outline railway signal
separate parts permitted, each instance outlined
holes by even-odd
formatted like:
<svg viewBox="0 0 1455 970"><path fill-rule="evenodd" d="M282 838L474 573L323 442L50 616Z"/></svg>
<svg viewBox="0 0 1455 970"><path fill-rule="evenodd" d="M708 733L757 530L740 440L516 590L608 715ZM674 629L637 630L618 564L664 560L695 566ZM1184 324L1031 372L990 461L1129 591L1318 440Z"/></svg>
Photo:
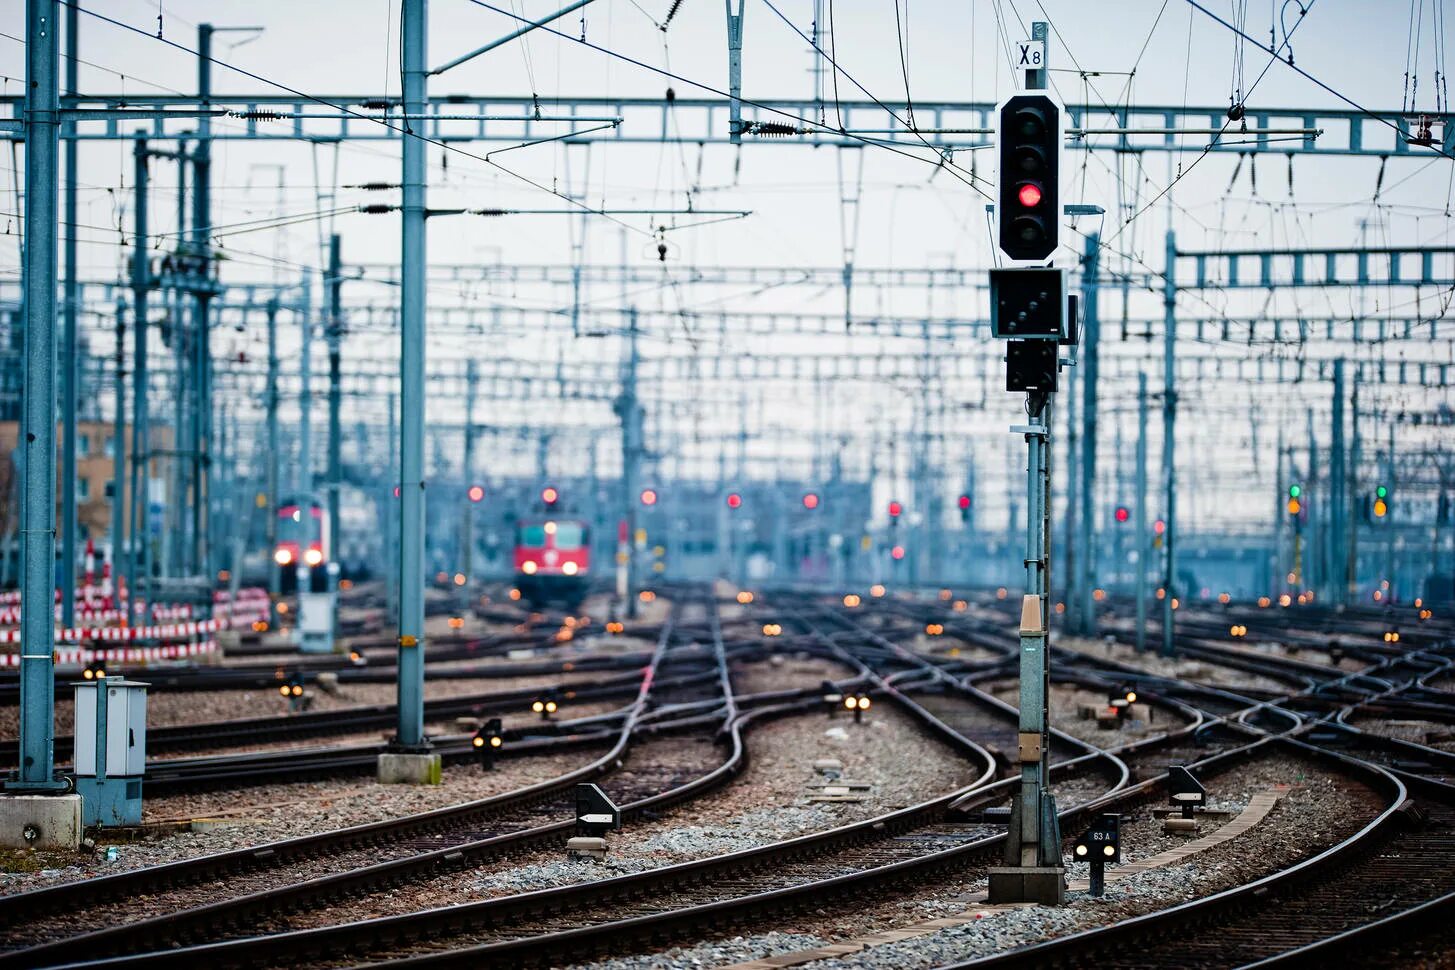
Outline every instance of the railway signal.
<svg viewBox="0 0 1455 970"><path fill-rule="evenodd" d="M555 487L547 486L541 491L541 498L544 505L549 509L553 509L559 501L560 496L559 492Z"/></svg>
<svg viewBox="0 0 1455 970"><path fill-rule="evenodd" d="M531 710L540 715L542 720L548 721L551 717L558 709L558 703L553 695L549 694L535 698L531 706Z"/></svg>
<svg viewBox="0 0 1455 970"><path fill-rule="evenodd" d="M1020 262L1043 261L1052 256L1059 244L1061 215L1059 184L1064 137L1062 129L1063 108L1054 98L1045 93L1014 95L1002 103L997 112L996 129L998 198L997 203L997 246L1009 260Z"/></svg>
<svg viewBox="0 0 1455 970"><path fill-rule="evenodd" d="M474 503L478 503L482 501L485 495L485 491L483 487L479 485L471 485L467 492L467 496L470 502Z"/></svg>
<svg viewBox="0 0 1455 970"><path fill-rule="evenodd" d="M899 501L891 500L888 505L888 513L891 520L891 524L895 524L903 511L903 506Z"/></svg>
<svg viewBox="0 0 1455 970"><path fill-rule="evenodd" d="M472 745L480 762L482 771L494 770L495 756L503 746L502 722L500 718L490 718L472 737Z"/></svg>
<svg viewBox="0 0 1455 970"><path fill-rule="evenodd" d="M1389 513L1389 491L1387 487L1381 484L1376 487L1374 500L1372 506L1372 513L1375 518L1383 518Z"/></svg>
<svg viewBox="0 0 1455 970"><path fill-rule="evenodd" d="M1090 869L1090 895L1098 897L1104 893L1104 866L1120 862L1119 815L1112 813L1105 813L1077 840L1073 851L1076 861L1089 863Z"/></svg>
<svg viewBox="0 0 1455 970"><path fill-rule="evenodd" d="M1288 496L1286 507L1288 514L1293 517L1298 517L1302 511L1302 489L1300 484L1291 484L1288 488L1287 492Z"/></svg>
<svg viewBox="0 0 1455 970"><path fill-rule="evenodd" d="M970 514L972 506L972 498L967 494L961 494L958 499L958 506L962 523L968 522L970 518Z"/></svg>

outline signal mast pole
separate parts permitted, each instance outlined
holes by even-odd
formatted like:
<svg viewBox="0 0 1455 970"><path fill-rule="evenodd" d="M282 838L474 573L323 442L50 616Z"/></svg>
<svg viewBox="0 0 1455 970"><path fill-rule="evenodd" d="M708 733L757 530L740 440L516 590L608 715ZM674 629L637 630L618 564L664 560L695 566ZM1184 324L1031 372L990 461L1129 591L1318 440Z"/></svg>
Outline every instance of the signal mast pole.
<svg viewBox="0 0 1455 970"><path fill-rule="evenodd" d="M1007 100L997 112L998 197L996 242L1001 252L1021 266L990 272L993 335L1007 338L1008 389L1026 391L1029 423L1011 428L1027 441L1026 589L1021 607L1018 759L1020 783L1012 802L1003 866L988 872L991 903L1024 902L1058 905L1065 902L1065 885L1058 816L1053 795L1049 792L1048 653L1050 547L1052 394L1056 391L1060 345L1074 340L1074 321L1069 321L1064 272L1051 267L1059 239L1062 210L1059 176L1064 108L1048 96L1031 94L1047 88L1045 47L1050 27L1044 22L1035 22L1031 40L1017 44L1028 93Z"/></svg>

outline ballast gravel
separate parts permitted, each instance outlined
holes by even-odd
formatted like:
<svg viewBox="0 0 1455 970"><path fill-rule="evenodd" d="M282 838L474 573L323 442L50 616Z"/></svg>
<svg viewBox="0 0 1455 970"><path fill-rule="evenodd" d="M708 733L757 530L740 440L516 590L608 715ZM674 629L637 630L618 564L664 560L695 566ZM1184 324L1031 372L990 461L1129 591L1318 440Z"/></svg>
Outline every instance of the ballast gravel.
<svg viewBox="0 0 1455 970"><path fill-rule="evenodd" d="M747 769L726 787L664 812L659 819L633 823L608 837L608 858L604 862L568 861L560 850L532 851L395 890L391 893L350 900L346 918L353 920L430 908L446 901L458 903L613 877L740 850L832 828L917 803L965 785L974 773L973 767L943 745L926 737L905 715L885 704L863 725L816 715L795 716L754 725L746 736L749 754ZM820 779L811 768L814 759L836 757L844 764L844 778L873 785L862 802L810 802L807 784ZM289 928L339 921L339 913L301 913L286 919ZM744 677L734 673L734 685L738 690L769 670ZM599 783L609 796L614 792L611 776ZM910 748L917 751L915 759L903 757Z"/></svg>
<svg viewBox="0 0 1455 970"><path fill-rule="evenodd" d="M842 958L819 960L807 965L814 970L929 967L988 954L1139 915L1249 882L1314 854L1352 835L1383 808L1379 798L1366 787L1346 780L1311 762L1276 754L1212 778L1208 784L1210 807L1231 813L1227 819L1204 819L1198 835L1211 833L1244 808L1252 795L1284 783L1294 786L1266 817L1247 833L1198 854L1183 864L1155 869L1107 883L1106 895L1098 900L1083 892L1071 892L1065 908L1033 907L989 914L981 919L898 942L874 946ZM721 966L844 942L889 929L959 914L974 907L969 898L986 887L983 871L967 870L959 881L883 898L873 905L827 905L812 914L782 920L763 932L580 965L598 970L648 970ZM1133 862L1184 843L1184 837L1164 835L1148 803L1126 813L1122 825L1123 856ZM1070 866L1067 878L1085 878L1085 866Z"/></svg>

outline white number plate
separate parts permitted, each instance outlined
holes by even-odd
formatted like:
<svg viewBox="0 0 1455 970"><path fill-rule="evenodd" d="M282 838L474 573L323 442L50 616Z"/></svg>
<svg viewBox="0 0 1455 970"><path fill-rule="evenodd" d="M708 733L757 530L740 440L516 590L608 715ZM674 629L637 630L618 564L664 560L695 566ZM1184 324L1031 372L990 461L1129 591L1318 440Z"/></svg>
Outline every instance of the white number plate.
<svg viewBox="0 0 1455 970"><path fill-rule="evenodd" d="M1045 46L1043 41L1035 40L1017 41L1015 45L1016 55L1016 69L1039 70L1045 67Z"/></svg>

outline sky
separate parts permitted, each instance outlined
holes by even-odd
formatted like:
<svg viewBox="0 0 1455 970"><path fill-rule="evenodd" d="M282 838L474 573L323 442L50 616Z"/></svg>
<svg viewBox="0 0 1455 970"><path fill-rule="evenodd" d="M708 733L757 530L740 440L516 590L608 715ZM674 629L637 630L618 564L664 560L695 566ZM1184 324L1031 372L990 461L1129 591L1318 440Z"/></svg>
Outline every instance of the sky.
<svg viewBox="0 0 1455 970"><path fill-rule="evenodd" d="M664 278L625 299L654 318L647 354L902 353L911 342L834 334L818 338L736 336L717 344L672 323L672 314L732 309L842 315L845 295L835 286L733 291L690 282L690 266L840 267L851 253L856 267L988 267L994 259L981 194L967 183L993 179L989 152L956 154L959 179L927 160L872 147L848 151L759 142L743 146L533 144L484 163L481 148L429 152L431 206L570 209L569 193L603 209L653 208L653 216L458 218L431 220L431 260L449 264L568 264L575 260L654 267L658 225L672 226ZM834 79L842 99L875 97L906 116L905 102L999 101L1017 86L1005 52L1039 18L1054 25L1048 52L1056 91L1069 103L1226 109L1241 78L1249 109L1292 106L1309 111L1401 108L1418 54L1416 106L1432 108L1437 56L1443 56L1432 4L1421 4L1416 43L1408 4L1370 0L1191 2L1183 0L821 0L825 46L841 70L824 79L824 111L832 118ZM1077 230L1110 236L1103 267L1110 274L1160 270L1168 220L1184 248L1448 243L1453 164L1447 159L1198 155L1207 138L1185 137L1183 153L1068 152L1069 199L1105 207L1106 217L1078 219ZM133 96L194 90L196 66L193 49L198 22L218 25L215 58L214 84L218 94L279 93L284 87L327 98L398 96L399 0L208 2L89 0L81 5L82 91ZM725 8L712 0L682 0L665 31L666 0L599 0L555 24L563 36L542 30L431 80L431 93L537 98L547 114L555 97L704 97L726 88ZM309 219L319 209L396 199L345 187L398 178L397 142L367 142L342 147L219 140L213 151L217 225L299 214L297 225L228 235L230 281L288 279L319 263L328 232L342 235L346 261L390 265L398 261L397 217L353 214ZM947 344L935 354L975 356L991 379L974 385L932 382L944 406L925 420L915 387L785 387L767 418L788 428L759 455L814 446L816 430L878 434L880 443L923 421L952 441L938 459L949 488L968 459L1001 491L1015 489L1014 459L1005 460L1005 430L1020 405L996 389L996 348ZM1328 405L1326 387L1251 388L1205 381L1184 390L1190 420L1178 433L1197 491L1187 504L1195 517L1218 521L1218 490L1251 474L1272 488L1274 436L1258 422L1287 423ZM743 96L752 100L813 97L812 0L744 0ZM130 144L86 143L81 162L81 262L89 279L117 279L130 217ZM429 64L438 65L555 9L558 0L435 0L429 6ZM494 334L441 329L431 338L433 360L479 355L614 366L620 343L531 333L528 325ZM1184 297L1189 316L1393 314L1410 293L1324 291ZM856 315L979 315L978 291L876 290L860 282L852 297ZM561 308L577 298L558 288L433 285L432 306ZM1109 369L1103 400L1104 440L1123 443L1104 466L1123 476L1134 430L1131 372ZM743 421L730 407L737 389L713 388L689 422L661 429L663 449L694 447L673 435L703 438L702 458L715 456L714 425ZM23 3L0 8L0 93L18 94L23 76ZM1104 320L1159 318L1161 293L1132 291L1124 308L1116 292L1103 299ZM161 234L173 229L173 165L154 163L154 227ZM1295 63L1323 87L1237 36L1210 14L1239 25L1260 43L1289 41ZM223 353L258 356L263 340L254 318L222 340ZM0 239L0 287L19 275L14 215ZM1110 348L1160 378L1160 341ZM0 161L4 213L18 212L18 153ZM1451 361L1449 337L1378 353ZM390 362L392 337L361 334L348 352ZM622 310L620 286L595 284L581 294L586 306ZM688 207L749 211L748 217L692 228ZM390 286L351 284L349 301L390 305ZM530 419L530 401L491 404L499 423ZM568 408L592 426L611 424L605 405ZM1061 263L1074 266L1083 237L1067 232ZM496 468L528 467L525 448L500 456ZM857 220L845 217L844 194L862 185ZM1428 394L1393 392L1391 407L1422 404ZM1243 359L1288 351L1244 346L1228 351ZM1224 447L1239 455L1230 467L1207 459ZM296 355L297 336L284 334L284 355Z"/></svg>

